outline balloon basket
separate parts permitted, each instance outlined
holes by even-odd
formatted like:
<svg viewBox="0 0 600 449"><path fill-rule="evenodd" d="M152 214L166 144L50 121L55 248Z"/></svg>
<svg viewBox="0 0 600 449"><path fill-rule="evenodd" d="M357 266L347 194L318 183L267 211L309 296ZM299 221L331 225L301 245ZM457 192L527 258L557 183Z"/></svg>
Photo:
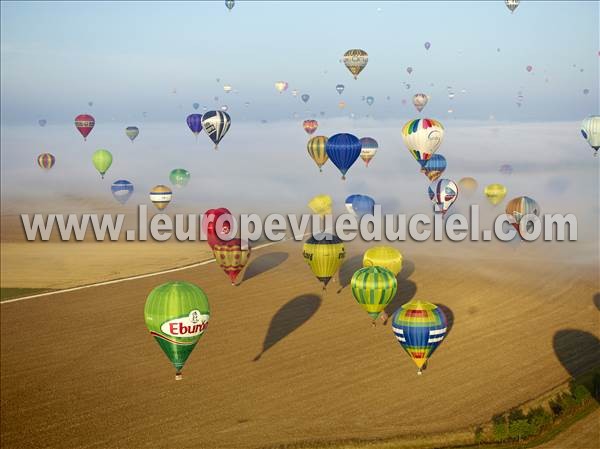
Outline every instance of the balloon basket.
<svg viewBox="0 0 600 449"><path fill-rule="evenodd" d="M422 371L420 368L417 372L417 375L420 376L422 375Z"/></svg>
<svg viewBox="0 0 600 449"><path fill-rule="evenodd" d="M181 372L176 372L175 376L175 380L178 381L183 379L183 376Z"/></svg>

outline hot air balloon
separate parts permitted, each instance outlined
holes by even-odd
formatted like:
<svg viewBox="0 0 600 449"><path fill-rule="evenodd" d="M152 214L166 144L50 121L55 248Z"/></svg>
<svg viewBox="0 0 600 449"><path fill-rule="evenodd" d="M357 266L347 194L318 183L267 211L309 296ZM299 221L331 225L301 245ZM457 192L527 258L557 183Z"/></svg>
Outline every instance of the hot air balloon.
<svg viewBox="0 0 600 449"><path fill-rule="evenodd" d="M93 116L86 114L81 114L76 117L74 121L76 127L83 137L85 142L86 138L91 132L95 125L95 120Z"/></svg>
<svg viewBox="0 0 600 449"><path fill-rule="evenodd" d="M426 163L441 145L444 135L444 129L442 125L439 121L432 119L425 118L412 120L406 123L402 130L402 136L405 144L415 159L424 167Z"/></svg>
<svg viewBox="0 0 600 449"><path fill-rule="evenodd" d="M131 141L132 143L139 134L139 128L134 126L130 126L126 128L125 132L127 136Z"/></svg>
<svg viewBox="0 0 600 449"><path fill-rule="evenodd" d="M328 156L326 150L327 137L323 136L316 136L311 138L308 142L307 147L308 153L318 166L320 171L322 172L322 166L328 161Z"/></svg>
<svg viewBox="0 0 600 449"><path fill-rule="evenodd" d="M392 321L392 329L398 341L417 366L418 370L417 374L422 374L422 369L444 338L447 332L447 319L441 309L434 304L418 300L412 300L403 305L394 313Z"/></svg>
<svg viewBox="0 0 600 449"><path fill-rule="evenodd" d="M296 89L294 89L291 91L291 95L294 97L297 97L299 93L300 92Z"/></svg>
<svg viewBox="0 0 600 449"><path fill-rule="evenodd" d="M345 204L348 211L352 214L357 217L361 217L366 214L374 215L375 200L367 195L355 194L346 198Z"/></svg>
<svg viewBox="0 0 600 449"><path fill-rule="evenodd" d="M228 110L228 106L226 105L222 105L220 108L221 111L226 112Z"/></svg>
<svg viewBox="0 0 600 449"><path fill-rule="evenodd" d="M368 62L368 54L364 50L358 49L351 49L346 52L343 57L343 62L344 64L356 79L361 72L366 66Z"/></svg>
<svg viewBox="0 0 600 449"><path fill-rule="evenodd" d="M55 162L55 156L49 153L41 153L37 158L37 162L40 168L41 168L45 170L49 170L54 166Z"/></svg>
<svg viewBox="0 0 600 449"><path fill-rule="evenodd" d="M202 130L202 115L200 114L191 114L187 117L186 121L189 128L196 137L196 139L198 135Z"/></svg>
<svg viewBox="0 0 600 449"><path fill-rule="evenodd" d="M336 90L340 96L343 92L345 88L346 87L342 84L337 84L336 86Z"/></svg>
<svg viewBox="0 0 600 449"><path fill-rule="evenodd" d="M366 98L366 102L370 107L374 102L375 101L374 97L370 96L367 96Z"/></svg>
<svg viewBox="0 0 600 449"><path fill-rule="evenodd" d="M210 309L207 296L202 289L191 283L183 281L176 281L163 284L153 289L147 298L144 310L145 323L149 331L176 369L175 380L182 379L182 370L185 363L206 329L210 316Z"/></svg>
<svg viewBox="0 0 600 449"><path fill-rule="evenodd" d="M161 211L165 209L171 201L172 197L172 192L170 188L164 185L157 185L152 188L149 195L150 199L156 208Z"/></svg>
<svg viewBox="0 0 600 449"><path fill-rule="evenodd" d="M250 256L250 248L247 242L243 242L240 238L236 238L229 241L219 242L212 247L214 256L217 262L230 279L232 285L234 285L239 274L246 265Z"/></svg>
<svg viewBox="0 0 600 449"><path fill-rule="evenodd" d="M94 101L89 101L88 104L89 107L92 107L94 103L92 102Z"/></svg>
<svg viewBox="0 0 600 449"><path fill-rule="evenodd" d="M418 93L413 96L413 104L418 111L420 113L427 104L429 99L427 95L422 93Z"/></svg>
<svg viewBox="0 0 600 449"><path fill-rule="evenodd" d="M231 118L226 112L220 111L207 111L202 118L202 126L208 135L215 144L215 150L218 149L218 145L229 129L231 124Z"/></svg>
<svg viewBox="0 0 600 449"><path fill-rule="evenodd" d="M434 154L430 159L426 161L425 165L421 171L427 176L430 181L434 181L438 179L443 173L447 167L447 163L445 157L440 154Z"/></svg>
<svg viewBox="0 0 600 449"><path fill-rule="evenodd" d="M397 281L395 275L387 268L376 266L360 268L352 277L351 282L352 293L357 302L368 314L372 319L373 326L375 326L375 321L380 314L391 301L394 297L397 291Z"/></svg>
<svg viewBox="0 0 600 449"><path fill-rule="evenodd" d="M346 107L346 102L342 100L338 104L339 109L343 109L342 110Z"/></svg>
<svg viewBox="0 0 600 449"><path fill-rule="evenodd" d="M288 87L288 83L284 81L278 81L276 82L275 83L275 87L276 89L280 94L284 92Z"/></svg>
<svg viewBox="0 0 600 449"><path fill-rule="evenodd" d="M224 86L223 84L223 89L225 93L228 93L232 91L233 89L231 85L225 84Z"/></svg>
<svg viewBox="0 0 600 449"><path fill-rule="evenodd" d="M311 96L307 94L303 94L302 93L301 98L304 103L307 103L309 101L310 97Z"/></svg>
<svg viewBox="0 0 600 449"><path fill-rule="evenodd" d="M323 194L324 195L318 195L314 197L309 201L308 205L311 210L314 214L321 215L321 216L328 215L332 213L332 209L333 201L331 196Z"/></svg>
<svg viewBox="0 0 600 449"><path fill-rule="evenodd" d="M225 3L225 5L228 9L230 11L234 8L235 4L235 1L233 0L226 0Z"/></svg>
<svg viewBox="0 0 600 449"><path fill-rule="evenodd" d="M216 209L210 209L205 212L202 221L202 227L204 232L207 237L207 241L211 249L217 244L221 243L222 244L226 243L226 240L221 239L220 236L228 235L231 229L231 223L228 218L233 219L230 211L226 208L218 208ZM219 224L219 217L225 216L221 221Z"/></svg>
<svg viewBox="0 0 600 449"><path fill-rule="evenodd" d="M43 119L39 119L41 120L38 120L38 124L42 127L43 127L47 124L47 120Z"/></svg>
<svg viewBox="0 0 600 449"><path fill-rule="evenodd" d="M424 45L425 49L428 50L430 49L431 45L431 43L429 42L425 42Z"/></svg>
<svg viewBox="0 0 600 449"><path fill-rule="evenodd" d="M125 204L132 195L134 190L134 186L131 182L126 180L121 179L114 182L111 186L111 191L114 198L121 204Z"/></svg>
<svg viewBox="0 0 600 449"><path fill-rule="evenodd" d="M523 231L520 227L520 220L527 215L534 215L539 217L540 213L540 208L536 201L529 197L525 196L521 196L513 199L508 202L506 208L506 214L513 216L516 223L512 223L515 228L521 237L523 238ZM533 229L533 223L528 220L526 230L530 233Z"/></svg>
<svg viewBox="0 0 600 449"><path fill-rule="evenodd" d="M173 169L170 173L169 178L171 183L176 187L183 187L187 185L190 179L190 174L187 170L180 168L176 168L178 169Z"/></svg>
<svg viewBox="0 0 600 449"><path fill-rule="evenodd" d="M192 104L193 109L197 110L198 109L200 105L200 104L196 102Z"/></svg>
<svg viewBox="0 0 600 449"><path fill-rule="evenodd" d="M499 170L499 171L504 174L510 175L512 173L513 169L511 165L507 164L502 164Z"/></svg>
<svg viewBox="0 0 600 449"><path fill-rule="evenodd" d="M345 250L343 242L337 236L330 234L320 234L310 237L304 244L303 249L303 256L305 260L318 280L323 283L323 289L325 289L330 280L340 267L345 256Z"/></svg>
<svg viewBox="0 0 600 449"><path fill-rule="evenodd" d="M342 174L342 179L346 179L345 175L349 169L360 155L361 149L361 144L358 138L350 134L345 133L341 133L333 136L328 139L326 145L326 151L329 158L335 166L339 169Z"/></svg>
<svg viewBox="0 0 600 449"><path fill-rule="evenodd" d="M590 91L589 89L585 88L584 90L583 88L583 93L584 95L588 95Z"/></svg>
<svg viewBox="0 0 600 449"><path fill-rule="evenodd" d="M458 196L458 186L451 180L442 178L432 182L428 189L430 198L434 204L434 211L437 213L441 213L444 215L456 200Z"/></svg>
<svg viewBox="0 0 600 449"><path fill-rule="evenodd" d="M597 155L598 150L600 147L600 116L596 115L595 116L591 116L584 119L581 125L581 133L584 138L588 143L595 151L594 155Z"/></svg>
<svg viewBox="0 0 600 449"><path fill-rule="evenodd" d="M533 69L534 68L530 65L527 65L526 68L527 72L531 72Z"/></svg>
<svg viewBox="0 0 600 449"><path fill-rule="evenodd" d="M409 75L413 72L413 68L409 66L409 67L406 68L406 70Z"/></svg>
<svg viewBox="0 0 600 449"><path fill-rule="evenodd" d="M378 144L376 140L370 137L364 137L360 139L361 149L360 156L365 163L368 168L370 162L376 154L378 150Z"/></svg>
<svg viewBox="0 0 600 449"><path fill-rule="evenodd" d="M318 127L318 122L315 120L305 120L303 123L303 128L307 134L311 135L315 132Z"/></svg>
<svg viewBox="0 0 600 449"><path fill-rule="evenodd" d="M460 187L461 194L466 197L470 197L476 191L478 187L478 183L474 178L470 177L464 177L460 179L458 184Z"/></svg>
<svg viewBox="0 0 600 449"><path fill-rule="evenodd" d="M93 153L92 157L92 161L94 166L101 175L102 179L104 178L104 174L107 172L111 165L113 160L112 155L108 150L104 149L99 149Z"/></svg>
<svg viewBox="0 0 600 449"><path fill-rule="evenodd" d="M403 259L399 250L389 246L377 246L367 250L363 256L363 267L383 267L387 269L396 276L399 274L402 268L402 263Z"/></svg>
<svg viewBox="0 0 600 449"><path fill-rule="evenodd" d="M492 205L496 205L500 203L504 198L506 196L507 190L505 186L501 184L496 183L488 185L484 188L484 193L487 198Z"/></svg>
<svg viewBox="0 0 600 449"><path fill-rule="evenodd" d="M505 4L508 9L513 13L519 5L520 1L521 0L505 0Z"/></svg>

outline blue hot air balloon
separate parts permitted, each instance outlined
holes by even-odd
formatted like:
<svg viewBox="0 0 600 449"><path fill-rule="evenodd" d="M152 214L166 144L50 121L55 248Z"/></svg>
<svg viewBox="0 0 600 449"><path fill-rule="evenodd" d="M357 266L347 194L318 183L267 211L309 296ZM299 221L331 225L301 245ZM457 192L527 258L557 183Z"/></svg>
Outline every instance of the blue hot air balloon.
<svg viewBox="0 0 600 449"><path fill-rule="evenodd" d="M134 190L133 184L129 181L120 179L114 182L111 186L111 191L115 199L121 204L125 204L132 195Z"/></svg>
<svg viewBox="0 0 600 449"><path fill-rule="evenodd" d="M192 104L194 105L192 105L195 110L197 110L199 108L200 104L196 102L194 103Z"/></svg>
<svg viewBox="0 0 600 449"><path fill-rule="evenodd" d="M303 94L302 96L301 94L301 98L304 103L307 103L309 101L310 97L311 96L307 94Z"/></svg>
<svg viewBox="0 0 600 449"><path fill-rule="evenodd" d="M438 179L443 173L447 167L447 163L445 157L438 153L432 155L430 159L426 161L424 166L421 171L428 177L430 181L434 181Z"/></svg>
<svg viewBox="0 0 600 449"><path fill-rule="evenodd" d="M202 115L200 114L190 114L187 118L187 124L190 129L197 138L198 134L202 131Z"/></svg>
<svg viewBox="0 0 600 449"><path fill-rule="evenodd" d="M375 200L367 195L355 194L346 198L345 205L348 211L357 217L361 217L366 214L374 215Z"/></svg>
<svg viewBox="0 0 600 449"><path fill-rule="evenodd" d="M345 175L349 169L360 156L362 146L358 138L353 135L345 133L340 133L329 138L326 145L326 152L329 158L335 166L339 169L342 174L342 179L346 179Z"/></svg>

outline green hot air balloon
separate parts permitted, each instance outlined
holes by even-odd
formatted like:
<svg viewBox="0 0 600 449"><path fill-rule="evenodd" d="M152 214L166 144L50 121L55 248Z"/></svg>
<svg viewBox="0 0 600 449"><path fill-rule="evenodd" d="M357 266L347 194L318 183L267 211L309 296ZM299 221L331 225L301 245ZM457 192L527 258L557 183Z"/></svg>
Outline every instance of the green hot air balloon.
<svg viewBox="0 0 600 449"><path fill-rule="evenodd" d="M131 141L132 143L139 134L139 128L135 126L128 126L125 131L125 132L127 136Z"/></svg>
<svg viewBox="0 0 600 449"><path fill-rule="evenodd" d="M395 276L391 271L386 268L377 266L362 268L355 272L351 280L351 285L353 296L373 320L373 325L375 325L375 320L395 296L397 289L397 281Z"/></svg>
<svg viewBox="0 0 600 449"><path fill-rule="evenodd" d="M171 183L176 187L183 187L187 185L190 179L190 174L187 170L180 168L176 168L178 169L173 169L170 173L169 178Z"/></svg>
<svg viewBox="0 0 600 449"><path fill-rule="evenodd" d="M101 175L103 180L105 174L111 166L113 158L111 153L105 149L100 149L95 151L92 157L92 161L94 166L98 171Z"/></svg>
<svg viewBox="0 0 600 449"><path fill-rule="evenodd" d="M181 371L186 361L206 329L210 316L210 309L207 296L202 289L191 283L183 281L176 281L163 284L153 289L147 298L144 310L146 326L159 345L176 369L176 380L180 380L182 376Z"/></svg>

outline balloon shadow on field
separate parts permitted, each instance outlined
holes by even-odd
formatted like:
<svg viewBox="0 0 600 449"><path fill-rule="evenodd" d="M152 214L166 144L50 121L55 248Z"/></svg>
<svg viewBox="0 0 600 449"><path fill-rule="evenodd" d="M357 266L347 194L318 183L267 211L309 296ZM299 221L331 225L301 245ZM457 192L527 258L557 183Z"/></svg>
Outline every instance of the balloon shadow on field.
<svg viewBox="0 0 600 449"><path fill-rule="evenodd" d="M282 252L271 252L273 253L264 254L251 261L244 274L243 281L246 281L252 278L275 268L283 263L289 257L288 253Z"/></svg>
<svg viewBox="0 0 600 449"><path fill-rule="evenodd" d="M596 293L593 297L593 301L597 309L600 310L600 293Z"/></svg>
<svg viewBox="0 0 600 449"><path fill-rule="evenodd" d="M348 259L344 262L340 268L339 273L339 282L340 286L336 293L339 293L346 287L350 284L352 277L356 271L362 268L362 263L363 255L357 255Z"/></svg>
<svg viewBox="0 0 600 449"><path fill-rule="evenodd" d="M402 268L400 272L397 276L398 281L400 282L403 280L407 280L413 273L415 269L415 266L413 262L409 260L404 259L402 264Z"/></svg>
<svg viewBox="0 0 600 449"><path fill-rule="evenodd" d="M386 325L389 319L398 308L412 299L415 295L417 290L417 286L413 281L400 279L398 282L398 286L396 294L389 304L385 307L384 311L388 318L384 318L383 324Z"/></svg>
<svg viewBox="0 0 600 449"><path fill-rule="evenodd" d="M441 310L444 314L447 320L446 334L445 335L444 339L446 339L449 335L453 327L454 321L455 319L453 311L447 306L443 304L436 304Z"/></svg>
<svg viewBox="0 0 600 449"><path fill-rule="evenodd" d="M600 367L600 340L595 336L588 332L572 329L565 329L555 333L553 339L553 345L554 351L559 361L568 372L571 377L576 377L583 374L593 368Z"/></svg>
<svg viewBox="0 0 600 449"><path fill-rule="evenodd" d="M263 343L262 351L252 360L255 361L260 360L261 356L278 342L290 334L311 318L319 308L322 301L321 297L314 294L306 294L295 297L285 304L276 312L271 321Z"/></svg>

